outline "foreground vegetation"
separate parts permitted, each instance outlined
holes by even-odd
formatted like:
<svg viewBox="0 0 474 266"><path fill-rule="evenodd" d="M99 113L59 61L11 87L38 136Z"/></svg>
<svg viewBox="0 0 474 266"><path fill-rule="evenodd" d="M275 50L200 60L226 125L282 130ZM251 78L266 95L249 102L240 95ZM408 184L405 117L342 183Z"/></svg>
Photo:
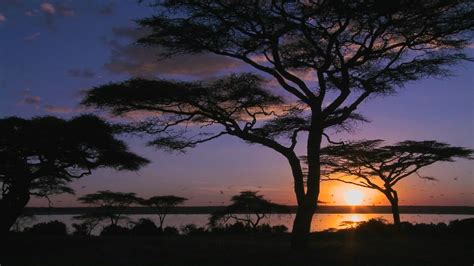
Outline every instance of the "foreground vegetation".
<svg viewBox="0 0 474 266"><path fill-rule="evenodd" d="M96 237L89 237L69 235L47 235L38 231L13 234L7 237L8 245L2 251L0 258L2 266L18 265L132 265L316 265L471 265L474 260L474 218L444 224L415 224L403 223L402 232L379 220L372 220L360 224L356 227L344 230L319 232L311 235L309 249L297 252L290 250L290 238L288 233L266 231L254 232L250 231L235 233L222 231L218 232L207 231L196 228L188 228L179 234L175 233L151 235L133 233L133 228L127 233Z"/></svg>

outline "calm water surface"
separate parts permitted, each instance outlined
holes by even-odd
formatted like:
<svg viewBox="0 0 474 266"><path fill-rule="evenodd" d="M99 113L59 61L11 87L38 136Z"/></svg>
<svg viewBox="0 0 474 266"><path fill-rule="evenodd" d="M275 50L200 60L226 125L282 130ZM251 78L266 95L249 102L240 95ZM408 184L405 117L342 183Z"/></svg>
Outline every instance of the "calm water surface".
<svg viewBox="0 0 474 266"><path fill-rule="evenodd" d="M373 218L381 218L392 223L392 218L391 214L370 214L346 213L344 214L314 214L311 231L322 231L332 228L341 229L347 227L347 224L363 221ZM413 223L438 223L442 222L447 223L453 220L459 219L474 218L474 215L424 214L401 214L402 221ZM209 215L204 214L171 214L166 217L165 226L173 226L179 228L187 224L193 224L204 227L207 226ZM72 233L72 224L79 222L73 219L73 215L37 215L33 221L29 222L26 226L31 226L32 224L56 220L63 222L68 226L68 230ZM263 222L273 225L285 225L291 230L294 218L294 214L273 214ZM136 221L142 218L148 218L158 223L158 219L156 215L129 215L130 221ZM98 234L107 223L97 226L93 233ZM128 222L121 222L121 226L128 226Z"/></svg>

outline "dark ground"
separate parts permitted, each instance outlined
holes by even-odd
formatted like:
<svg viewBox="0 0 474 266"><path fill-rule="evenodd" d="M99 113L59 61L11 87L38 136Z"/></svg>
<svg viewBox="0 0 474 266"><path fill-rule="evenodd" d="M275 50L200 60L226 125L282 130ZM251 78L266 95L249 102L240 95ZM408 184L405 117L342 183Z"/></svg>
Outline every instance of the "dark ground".
<svg viewBox="0 0 474 266"><path fill-rule="evenodd" d="M273 265L395 265L399 266L418 265L467 265L472 266L474 262L474 237L470 235L444 235L440 236L426 235L378 236L360 236L352 234L330 234L314 234L310 249L304 252L292 252L289 248L289 235L263 236L242 235L238 236L227 235L171 236L142 237L136 236L100 237L87 238L68 236L28 236L22 235L12 236L1 240L2 244L0 259L1 266L9 266L32 265L36 266L51 265L66 266L71 265L90 266L125 265L129 266L158 265Z"/></svg>

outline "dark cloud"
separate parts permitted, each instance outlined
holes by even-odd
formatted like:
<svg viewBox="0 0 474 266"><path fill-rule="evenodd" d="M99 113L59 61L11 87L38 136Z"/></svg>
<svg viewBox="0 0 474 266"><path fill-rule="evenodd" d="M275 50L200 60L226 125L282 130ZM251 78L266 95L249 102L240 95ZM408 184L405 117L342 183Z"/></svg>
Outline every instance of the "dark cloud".
<svg viewBox="0 0 474 266"><path fill-rule="evenodd" d="M34 95L33 95L29 89L26 89L21 92L21 99L17 102L21 105L26 105L33 106L36 108L38 108L42 101L42 99L40 96Z"/></svg>
<svg viewBox="0 0 474 266"><path fill-rule="evenodd" d="M73 77L82 78L83 78L87 79L96 77L96 73L89 69L81 69L73 68L75 69L70 69L68 70L68 74Z"/></svg>
<svg viewBox="0 0 474 266"><path fill-rule="evenodd" d="M132 28L113 28L113 33L114 39L107 41L112 50L110 60L103 66L112 73L125 74L136 77L155 77L161 75L170 75L204 77L211 77L219 74L224 71L236 68L242 65L239 61L224 57L211 54L187 55L179 55L172 58L160 59L159 55L165 50L159 47L146 47L133 43L138 39L146 34L144 30Z"/></svg>

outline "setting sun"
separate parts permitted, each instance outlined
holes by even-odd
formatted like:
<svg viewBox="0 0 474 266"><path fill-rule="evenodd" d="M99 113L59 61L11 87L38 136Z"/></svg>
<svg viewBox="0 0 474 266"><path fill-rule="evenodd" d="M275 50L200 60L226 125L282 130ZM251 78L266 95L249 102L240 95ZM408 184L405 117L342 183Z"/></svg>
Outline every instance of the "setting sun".
<svg viewBox="0 0 474 266"><path fill-rule="evenodd" d="M344 193L344 199L347 204L352 205L359 205L362 203L363 199L363 193L357 190L349 190Z"/></svg>

